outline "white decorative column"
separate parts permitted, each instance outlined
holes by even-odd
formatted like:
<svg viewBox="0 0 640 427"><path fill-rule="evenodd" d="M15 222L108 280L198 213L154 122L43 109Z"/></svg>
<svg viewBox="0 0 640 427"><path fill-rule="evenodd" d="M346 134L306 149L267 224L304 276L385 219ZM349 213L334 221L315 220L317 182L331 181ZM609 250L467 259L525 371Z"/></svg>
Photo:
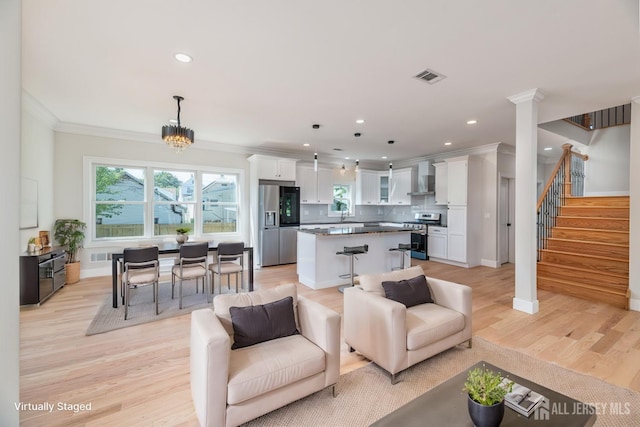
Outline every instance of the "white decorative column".
<svg viewBox="0 0 640 427"><path fill-rule="evenodd" d="M640 165L640 96L632 97L631 110L630 139L630 165L629 184L630 206L630 218L635 220L630 220L629 241L629 285L631 293L629 308L635 311L640 311L640 224L637 220L640 216L640 168L637 167Z"/></svg>
<svg viewBox="0 0 640 427"><path fill-rule="evenodd" d="M538 312L539 308L537 297L536 272L537 253L536 236L536 192L537 158L537 103L543 99L542 93L536 88L507 98L516 105L516 128L515 209L515 294L513 300L513 308L531 314Z"/></svg>

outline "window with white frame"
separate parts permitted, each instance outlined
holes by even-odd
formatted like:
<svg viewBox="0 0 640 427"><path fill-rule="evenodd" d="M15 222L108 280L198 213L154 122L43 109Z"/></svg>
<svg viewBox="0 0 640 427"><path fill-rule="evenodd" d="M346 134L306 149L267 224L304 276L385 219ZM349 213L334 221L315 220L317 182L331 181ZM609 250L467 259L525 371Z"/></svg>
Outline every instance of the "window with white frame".
<svg viewBox="0 0 640 427"><path fill-rule="evenodd" d="M159 167L152 165L120 165L97 162L90 162L92 173L92 205L91 214L92 236L94 240L146 238L174 235L179 228L187 228L190 234L200 236L221 233L229 234L238 233L239 191L239 172L205 170L194 168Z"/></svg>
<svg viewBox="0 0 640 427"><path fill-rule="evenodd" d="M353 200L352 184L333 184L333 201L330 206L329 213L330 216L341 216L341 217L353 215L352 208L353 204Z"/></svg>

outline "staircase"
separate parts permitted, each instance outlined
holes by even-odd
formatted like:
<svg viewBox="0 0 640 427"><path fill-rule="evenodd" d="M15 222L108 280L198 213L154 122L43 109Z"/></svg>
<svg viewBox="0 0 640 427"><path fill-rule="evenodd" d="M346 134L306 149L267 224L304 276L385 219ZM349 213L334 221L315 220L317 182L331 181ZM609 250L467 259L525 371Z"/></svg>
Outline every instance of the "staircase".
<svg viewBox="0 0 640 427"><path fill-rule="evenodd" d="M539 250L539 261L537 265L537 288L602 302L628 309L630 295L629 286L629 196L574 197L565 195L564 202L560 208L554 224L549 230L545 247Z"/></svg>

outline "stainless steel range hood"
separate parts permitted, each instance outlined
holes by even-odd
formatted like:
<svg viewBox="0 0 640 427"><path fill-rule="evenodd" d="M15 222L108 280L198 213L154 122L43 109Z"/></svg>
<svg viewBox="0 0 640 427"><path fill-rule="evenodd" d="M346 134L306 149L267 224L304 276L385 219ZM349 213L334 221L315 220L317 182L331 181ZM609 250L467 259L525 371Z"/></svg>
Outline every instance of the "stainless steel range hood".
<svg viewBox="0 0 640 427"><path fill-rule="evenodd" d="M435 194L435 172L433 167L429 161L422 161L416 167L412 168L412 191L406 194L413 196L421 196Z"/></svg>

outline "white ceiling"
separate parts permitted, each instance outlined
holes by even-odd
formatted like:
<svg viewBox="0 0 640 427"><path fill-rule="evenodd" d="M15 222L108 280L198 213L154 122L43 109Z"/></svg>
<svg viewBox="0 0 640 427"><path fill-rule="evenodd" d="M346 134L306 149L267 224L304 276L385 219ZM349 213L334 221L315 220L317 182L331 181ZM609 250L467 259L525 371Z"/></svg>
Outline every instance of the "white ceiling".
<svg viewBox="0 0 640 427"><path fill-rule="evenodd" d="M515 144L515 106L506 98L537 87L546 96L539 106L539 123L627 103L640 92L640 47L638 25L638 0L537 0L458 0L454 1L404 0L399 2L378 0L270 0L221 1L217 0L23 0L23 88L56 116L62 125L77 124L157 135L159 145L161 127L177 115L173 95L183 95L181 124L195 130L196 144L213 148L220 143L241 146L248 151L277 150L310 157L315 149L323 156L378 161L383 155L394 161L500 142ZM447 76L434 86L412 77L427 67ZM195 60L187 65L172 58L178 52L189 53ZM546 144L544 131L539 136L539 146ZM465 124L470 118L479 120L473 127ZM317 130L311 129L314 122L323 125ZM365 124L355 124L357 118L366 119ZM558 144L556 136L547 142Z"/></svg>

